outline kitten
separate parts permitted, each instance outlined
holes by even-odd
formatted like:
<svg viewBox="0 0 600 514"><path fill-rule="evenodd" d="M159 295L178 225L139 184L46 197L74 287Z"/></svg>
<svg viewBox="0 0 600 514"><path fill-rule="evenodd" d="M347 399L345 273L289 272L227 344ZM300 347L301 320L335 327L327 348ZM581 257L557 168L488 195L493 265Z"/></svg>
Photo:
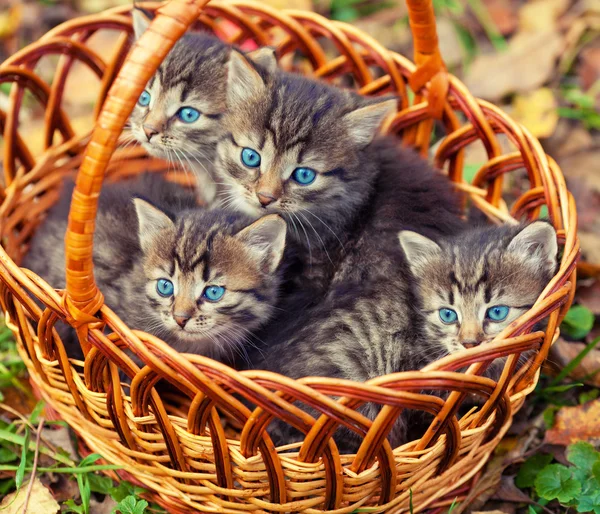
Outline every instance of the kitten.
<svg viewBox="0 0 600 514"><path fill-rule="evenodd" d="M386 224L387 237L394 241L399 230L409 228L418 229L426 223L433 227L431 234L443 233L447 226L442 220L458 217L455 199L447 180L429 168L426 162L399 148L393 138L378 136L378 129L383 120L396 110L396 100L388 98L368 98L293 74L256 69L240 55L231 55L227 97L228 110L221 121L226 135L218 142L215 169L219 184L219 196L224 207L258 218L266 213L277 213L285 217L291 238L302 247L304 267L301 277L302 287L314 289L313 303L326 291L342 257L351 250L355 240L369 225ZM401 195L380 206L378 179L380 175ZM380 213L388 219L372 220Z"/></svg>
<svg viewBox="0 0 600 514"><path fill-rule="evenodd" d="M140 97L130 117L129 124L133 139L140 143L150 155L179 163L194 174L198 183L199 201L208 204L214 199L215 185L210 173L217 142L222 135L221 119L226 109L226 87L228 63L231 53L239 50L206 33L187 32L174 46L149 82ZM249 54L253 64L270 68L277 66L273 49L264 48ZM147 28L151 20L140 8L134 8L132 12L134 31L137 40Z"/></svg>
<svg viewBox="0 0 600 514"><path fill-rule="evenodd" d="M440 356L476 346L491 341L511 323L531 308L556 271L558 248L555 230L548 222L538 221L524 227L505 226L470 230L458 237L439 244L417 233L406 231L399 233L399 239L415 281L416 294L419 300L424 340L434 344ZM488 376L497 379L504 363L499 360L488 369Z"/></svg>
<svg viewBox="0 0 600 514"><path fill-rule="evenodd" d="M189 209L195 205L195 196L180 186L168 182L157 176L148 176L135 181L109 185L101 192L94 242L94 260L96 281L105 298L106 304L118 314L129 327L146 331L162 339L179 351L202 354L219 359L234 351L238 351L253 330L270 318L277 300L280 277L278 270L285 243L286 225L279 216L267 216L254 222L243 216L216 210ZM65 284L63 239L67 224L68 202L64 200L53 209L34 237L23 266L31 269L55 287L63 289Z"/></svg>
<svg viewBox="0 0 600 514"><path fill-rule="evenodd" d="M273 333L274 343L258 366L297 379L308 375L347 379L361 382L391 373L419 369L438 358L490 340L533 305L555 271L557 263L556 232L547 222L537 222L524 227L507 226L468 230L457 236L437 242L411 231L400 231L396 259L398 269L394 275L372 274L369 283L336 288L319 307L309 311L282 334ZM406 442L408 422L421 421L417 412L406 412L398 418L388 437L393 448ZM275 420L269 428L276 444L281 445L300 439L298 431ZM335 435L341 451L356 452L363 438L343 427ZM371 419L379 413L380 406L366 403L359 411ZM497 379L503 364L498 361L487 374Z"/></svg>

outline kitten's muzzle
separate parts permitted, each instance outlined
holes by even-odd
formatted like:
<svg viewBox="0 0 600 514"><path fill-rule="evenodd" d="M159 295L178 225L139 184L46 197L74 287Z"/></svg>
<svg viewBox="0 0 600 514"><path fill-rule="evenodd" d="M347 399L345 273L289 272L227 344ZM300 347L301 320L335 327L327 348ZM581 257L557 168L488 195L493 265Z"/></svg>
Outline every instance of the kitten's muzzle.
<svg viewBox="0 0 600 514"><path fill-rule="evenodd" d="M148 142L150 142L151 138L159 133L159 128L158 130L155 126L148 124L143 124L142 128L147 138Z"/></svg>
<svg viewBox="0 0 600 514"><path fill-rule="evenodd" d="M467 340L465 341L461 341L461 344L467 349L476 347L480 345L481 343L481 341L473 340Z"/></svg>
<svg viewBox="0 0 600 514"><path fill-rule="evenodd" d="M186 324L189 320L192 317L186 314L173 314L174 319L181 328L184 328Z"/></svg>

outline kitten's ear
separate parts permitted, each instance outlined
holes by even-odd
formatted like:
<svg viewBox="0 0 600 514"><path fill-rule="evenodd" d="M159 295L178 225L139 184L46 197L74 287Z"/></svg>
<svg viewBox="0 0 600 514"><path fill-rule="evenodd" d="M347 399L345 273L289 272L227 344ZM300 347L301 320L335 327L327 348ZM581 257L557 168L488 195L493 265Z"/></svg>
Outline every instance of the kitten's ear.
<svg viewBox="0 0 600 514"><path fill-rule="evenodd" d="M136 40L140 38L142 34L146 31L149 26L151 22L151 18L148 13L144 10L137 7L134 7L132 11L132 17L134 33Z"/></svg>
<svg viewBox="0 0 600 514"><path fill-rule="evenodd" d="M434 257L441 255L441 248L436 242L424 236L412 231L405 230L398 233L400 245L405 254L407 262L413 274L420 275L420 269Z"/></svg>
<svg viewBox="0 0 600 514"><path fill-rule="evenodd" d="M377 134L381 124L386 118L397 110L397 101L393 99L371 104L357 109L345 115L343 118L347 126L349 135L356 145L363 147L368 145Z"/></svg>
<svg viewBox="0 0 600 514"><path fill-rule="evenodd" d="M134 198L134 203L139 224L139 229L138 234L141 247L144 252L148 251L154 243L156 239L165 229L174 228L174 224L167 214L145 201L139 198Z"/></svg>
<svg viewBox="0 0 600 514"><path fill-rule="evenodd" d="M228 66L227 95L227 103L230 109L243 105L260 95L264 92L265 86L262 78L258 72L246 58L236 50L231 50Z"/></svg>
<svg viewBox="0 0 600 514"><path fill-rule="evenodd" d="M246 57L253 61L253 62L261 67L269 73L273 73L277 71L278 66L275 49L271 47L261 47L260 49L250 52L246 53Z"/></svg>
<svg viewBox="0 0 600 514"><path fill-rule="evenodd" d="M244 243L247 247L251 249L255 255L263 261L267 267L269 273L273 273L278 267L283 256L284 251L287 226L285 222L280 216L275 214L265 216L242 230L235 237Z"/></svg>
<svg viewBox="0 0 600 514"><path fill-rule="evenodd" d="M514 237L508 246L507 251L511 252L524 254L533 259L538 260L543 268L549 272L554 272L557 265L557 257L558 251L557 236L555 230L548 222L538 221L527 226Z"/></svg>

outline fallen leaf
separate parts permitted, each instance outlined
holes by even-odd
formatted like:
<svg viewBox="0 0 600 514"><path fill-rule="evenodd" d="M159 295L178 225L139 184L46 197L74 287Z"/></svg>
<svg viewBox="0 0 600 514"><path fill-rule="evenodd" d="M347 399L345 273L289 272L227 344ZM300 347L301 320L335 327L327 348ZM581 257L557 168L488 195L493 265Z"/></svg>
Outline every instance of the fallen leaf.
<svg viewBox="0 0 600 514"><path fill-rule="evenodd" d="M3 501L0 505L0 510L3 514L53 514L59 511L60 507L49 491L40 481L36 476L34 481L27 507L27 510L23 513L23 510L29 485L29 481L23 484L19 490L4 497Z"/></svg>
<svg viewBox="0 0 600 514"><path fill-rule="evenodd" d="M502 35L507 35L513 33L517 28L518 24L517 7L516 3L509 0L484 0L485 7L495 26Z"/></svg>
<svg viewBox="0 0 600 514"><path fill-rule="evenodd" d="M506 51L490 55L478 56L472 64L465 78L466 85L475 96L494 101L514 92L527 92L540 87L552 76L555 66L555 61L561 51L562 45L561 35L557 31L547 30L543 32L529 33L523 32L519 33L512 38Z"/></svg>
<svg viewBox="0 0 600 514"><path fill-rule="evenodd" d="M538 1L528 2L521 6L519 10L519 22L521 30L534 32L547 30L555 27L558 19L569 7L570 0L536 0Z"/></svg>
<svg viewBox="0 0 600 514"><path fill-rule="evenodd" d="M558 122L559 118L557 110L557 102L551 89L547 88L541 88L529 93L516 95L513 101L513 111L512 115L514 119L522 124L531 132L534 137L541 138L546 138L553 134Z"/></svg>
<svg viewBox="0 0 600 514"><path fill-rule="evenodd" d="M545 433L545 442L552 444L557 444L566 446L578 441L587 441L593 444L600 441L600 399L598 399L579 406L573 407L563 407L556 414L554 426Z"/></svg>
<svg viewBox="0 0 600 514"><path fill-rule="evenodd" d="M582 50L580 54L580 62L577 71L580 78L583 90L586 90L592 86L600 77L600 47L590 47Z"/></svg>
<svg viewBox="0 0 600 514"><path fill-rule="evenodd" d="M596 315L600 315L600 280L594 280L588 285L580 284L578 287L576 292L577 302L586 307Z"/></svg>
<svg viewBox="0 0 600 514"><path fill-rule="evenodd" d="M506 514L505 512L498 510L490 510L486 511L472 511L472 514Z"/></svg>
<svg viewBox="0 0 600 514"><path fill-rule="evenodd" d="M492 499L512 502L517 503L532 503L531 498L524 492L515 485L513 476L502 476L500 485L492 497Z"/></svg>
<svg viewBox="0 0 600 514"><path fill-rule="evenodd" d="M600 369L600 348L598 347L590 351L569 376L574 380L583 381L590 385L600 387L600 373L590 378L586 378L594 372ZM550 349L549 359L560 368L564 368L571 361L586 347L586 343L574 342L568 342L560 337Z"/></svg>

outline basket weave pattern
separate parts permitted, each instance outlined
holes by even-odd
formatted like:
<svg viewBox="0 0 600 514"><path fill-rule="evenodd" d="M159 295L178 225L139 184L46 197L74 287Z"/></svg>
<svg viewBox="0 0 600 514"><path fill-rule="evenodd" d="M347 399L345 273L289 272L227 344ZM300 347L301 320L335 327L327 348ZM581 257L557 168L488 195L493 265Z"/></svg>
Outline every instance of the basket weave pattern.
<svg viewBox="0 0 600 514"><path fill-rule="evenodd" d="M5 187L0 188L0 300L7 322L18 337L19 348L36 388L54 410L78 432L87 446L124 469L118 474L146 486L171 512L308 512L350 512L370 505L369 512L407 512L411 493L415 512L451 503L477 476L528 393L534 389L540 367L556 335L556 328L572 301L578 248L575 205L556 163L544 154L539 142L492 104L473 98L461 82L447 73L439 54L430 1L408 1L415 44L415 64L351 26L307 12L276 10L252 1L217 2L174 0L159 7L157 17L129 55L132 28L128 10L121 8L69 21L0 65L0 83L12 82L8 110L0 113ZM92 243L97 200L104 178L116 180L146 169L161 169L165 164L147 159L139 148L114 151L125 122L145 84L179 36L194 22L221 35L223 19L240 29L232 43L276 44L282 63L292 51L304 54L315 76L328 81L351 75L361 94L399 94L399 113L385 128L427 155L435 119L440 121L446 135L435 151L434 161L465 194L469 204L497 223L537 217L541 206L546 204L563 250L560 268L534 307L489 344L437 361L421 371L399 373L360 383L325 378L294 380L264 371L239 372L202 356L181 356L157 338L129 328L106 306L93 278ZM57 198L61 179L77 173L67 236L67 291L58 291L18 264L36 227ZM77 136L62 106L65 83L75 61L87 66L98 77L100 88L92 136ZM436 418L421 439L392 450L384 436L406 407L432 413ZM17 119L27 90L45 110L45 151L34 157ZM275 416L304 431L306 439L291 453L275 449L265 429ZM75 327L86 355L85 362L69 360L53 325L60 320ZM482 141L489 157L470 185L463 181L464 147ZM357 456L340 456L331 436L341 423L365 436ZM119 31L113 57L107 62L91 49L87 40L101 28ZM503 184L513 171L527 175L529 186L510 207L502 198ZM41 57L51 54L60 56L50 86L34 71ZM492 359L507 356L505 368L497 383L481 376ZM368 400L385 405L374 422L363 417L355 409ZM456 411L467 395L481 397L481 407L458 420ZM293 405L298 399L324 414L317 420ZM520 354L538 349L528 365L516 368ZM159 397L155 385L167 380L174 392ZM119 383L119 369L132 378L130 391ZM147 365L140 370L124 350L132 350ZM424 389L450 392L445 400L421 393ZM503 153L497 134L506 135L513 150ZM252 413L236 396L242 395L260 407ZM542 318L549 322L545 333L530 330ZM222 427L221 418L236 428L236 438ZM408 88L417 92L410 103Z"/></svg>

